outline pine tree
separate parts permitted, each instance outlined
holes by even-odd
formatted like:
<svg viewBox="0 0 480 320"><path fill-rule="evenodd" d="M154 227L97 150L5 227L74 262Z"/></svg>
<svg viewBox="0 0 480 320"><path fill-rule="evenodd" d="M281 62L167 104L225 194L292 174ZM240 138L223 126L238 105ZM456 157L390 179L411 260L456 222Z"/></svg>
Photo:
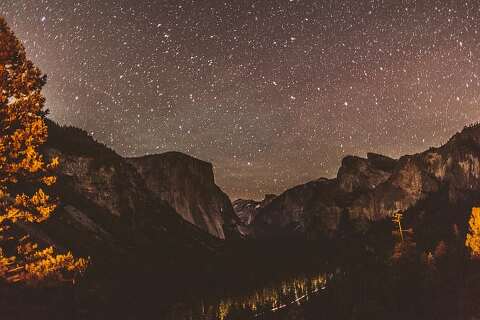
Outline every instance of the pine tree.
<svg viewBox="0 0 480 320"><path fill-rule="evenodd" d="M53 248L41 249L26 236L18 238L18 225L22 223L40 223L49 218L56 208L55 201L47 194L47 190L57 181L53 171L59 164L58 157L47 162L39 152L39 147L47 141L47 130L44 107L45 101L41 91L46 82L46 78L36 66L28 59L24 48L7 25L4 19L0 17L0 187L0 278L10 281L24 281L28 282L48 278L59 278L72 277L76 273L85 269L87 262L83 259L75 259L71 253L56 255Z"/></svg>
<svg viewBox="0 0 480 320"><path fill-rule="evenodd" d="M469 222L469 231L467 235L465 245L470 251L473 257L480 257L480 208L473 208Z"/></svg>

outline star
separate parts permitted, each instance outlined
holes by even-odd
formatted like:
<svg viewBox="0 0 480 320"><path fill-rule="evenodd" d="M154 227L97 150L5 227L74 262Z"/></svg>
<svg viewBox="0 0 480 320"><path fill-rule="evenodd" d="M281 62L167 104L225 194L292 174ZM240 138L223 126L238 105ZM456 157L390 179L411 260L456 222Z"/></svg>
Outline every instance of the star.
<svg viewBox="0 0 480 320"><path fill-rule="evenodd" d="M479 96L480 82L480 64L476 63L480 50L476 21L480 18L480 4L474 1L417 3L344 0L333 2L308 0L300 1L195 1L177 0L155 1L122 0L118 1L5 0L0 2L0 11L25 46L29 56L48 76L48 83L44 90L51 118L59 123L82 128L123 156L134 156L171 151L180 151L213 163L217 182L231 197L263 199L264 193L278 194L291 187L322 176L334 177L343 157L349 154L365 156L368 151L395 157L422 151L430 146L438 146L466 125L480 120Z"/></svg>

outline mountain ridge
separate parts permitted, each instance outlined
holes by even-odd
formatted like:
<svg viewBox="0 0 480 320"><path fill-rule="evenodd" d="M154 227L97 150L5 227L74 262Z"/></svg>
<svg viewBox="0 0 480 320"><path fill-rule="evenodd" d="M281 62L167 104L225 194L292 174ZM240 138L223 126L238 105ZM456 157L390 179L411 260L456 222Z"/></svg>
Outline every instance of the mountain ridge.
<svg viewBox="0 0 480 320"><path fill-rule="evenodd" d="M345 156L335 178L320 178L291 188L282 193L265 206L260 208L253 214L257 217L252 223L251 237L259 237L305 235L312 231L317 236L331 235L336 232L342 216L346 215L353 220L375 221L388 218L395 212L407 212L426 199L438 196L447 189L447 201L452 205L468 198L468 203L475 203L476 197L469 194L480 190L480 123L466 127L451 137L445 144L411 155L405 155L397 159L369 152L366 158L355 156ZM464 226L466 213L462 213L462 218L456 221ZM241 211L236 215L242 215Z"/></svg>
<svg viewBox="0 0 480 320"><path fill-rule="evenodd" d="M31 230L48 242L60 247L71 248L75 251L85 255L97 257L109 257L129 252L131 248L146 248L160 243L161 247L173 241L178 248L185 248L189 253L193 247L199 252L213 252L221 245L218 240L230 236L236 236L238 232L232 222L231 230L217 234L211 233L200 225L195 225L184 219L173 205L151 190L138 170L129 159L125 159L103 144L96 141L83 130L73 127L62 127L47 119L49 130L48 142L42 147L42 153L48 158L59 156L58 182L52 191L59 200L57 211L44 227L35 228ZM207 174L203 180L213 183L211 164L186 155L181 156L197 166L206 168ZM216 198L226 196L222 193L211 198L210 204L216 204ZM217 192L222 190L211 187L208 191ZM201 205L193 200L192 207ZM206 171L198 173L201 177Z"/></svg>

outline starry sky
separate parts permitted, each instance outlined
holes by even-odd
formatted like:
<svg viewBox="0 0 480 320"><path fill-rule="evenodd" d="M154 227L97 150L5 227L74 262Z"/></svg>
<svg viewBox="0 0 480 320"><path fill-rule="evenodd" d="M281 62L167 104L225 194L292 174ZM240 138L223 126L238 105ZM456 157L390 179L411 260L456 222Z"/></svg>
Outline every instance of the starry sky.
<svg viewBox="0 0 480 320"><path fill-rule="evenodd" d="M25 45L30 57L50 78L44 91L51 118L60 123L81 127L123 156L137 156L174 150L184 152L214 163L217 183L233 198L262 198L265 193L279 193L290 187L322 176L334 177L343 156L350 154L365 156L366 152L373 151L394 157L423 150L443 143L463 126L480 120L480 27L480 5L478 1L318 0L108 0L0 0L0 11Z"/></svg>

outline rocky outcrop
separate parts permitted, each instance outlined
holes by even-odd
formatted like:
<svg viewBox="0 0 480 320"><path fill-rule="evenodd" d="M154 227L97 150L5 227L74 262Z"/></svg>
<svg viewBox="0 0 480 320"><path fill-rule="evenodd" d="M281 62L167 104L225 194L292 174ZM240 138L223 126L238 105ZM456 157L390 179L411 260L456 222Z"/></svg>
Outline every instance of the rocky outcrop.
<svg viewBox="0 0 480 320"><path fill-rule="evenodd" d="M374 221L389 217L396 212L410 212L430 199L435 199L434 203L443 203L452 209L460 203L464 205L467 198L469 203L476 197L471 194L480 193L480 125L468 127L453 137L444 145L438 148L433 148L418 154L404 156L397 160L375 154L368 154L366 158L348 156L343 161L335 179L320 179L288 190L276 198L269 204L250 214L256 217L252 223L255 236L306 234L313 230L315 234L330 235L335 233L340 222L340 217L344 214L353 220ZM420 215L428 214L424 209Z"/></svg>
<svg viewBox="0 0 480 320"><path fill-rule="evenodd" d="M187 221L215 236L222 239L235 235L239 219L235 214L230 200L226 194L215 184L212 164L194 158L178 152L171 152L163 154L128 159L129 163L133 165L146 183L149 192L156 197L165 201L173 208Z"/></svg>

